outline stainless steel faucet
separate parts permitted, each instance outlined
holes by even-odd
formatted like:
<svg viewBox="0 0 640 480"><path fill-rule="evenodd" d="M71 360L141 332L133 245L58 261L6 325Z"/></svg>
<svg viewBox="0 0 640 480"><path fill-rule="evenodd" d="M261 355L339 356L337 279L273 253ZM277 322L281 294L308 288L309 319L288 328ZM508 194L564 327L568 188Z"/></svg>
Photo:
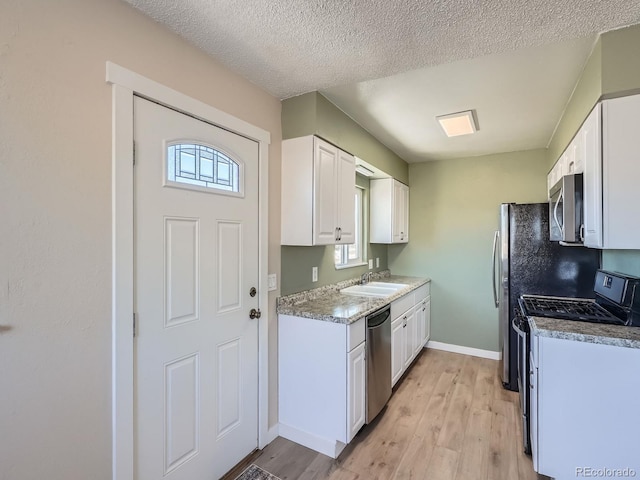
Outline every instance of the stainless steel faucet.
<svg viewBox="0 0 640 480"><path fill-rule="evenodd" d="M361 284L366 284L370 282L372 272L366 272L361 275Z"/></svg>

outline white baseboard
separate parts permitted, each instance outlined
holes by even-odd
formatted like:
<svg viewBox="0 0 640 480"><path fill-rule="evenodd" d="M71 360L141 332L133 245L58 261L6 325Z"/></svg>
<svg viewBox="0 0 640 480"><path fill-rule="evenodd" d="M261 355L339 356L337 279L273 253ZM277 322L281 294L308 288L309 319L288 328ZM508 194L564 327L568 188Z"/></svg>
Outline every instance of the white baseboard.
<svg viewBox="0 0 640 480"><path fill-rule="evenodd" d="M282 437L304 446L335 459L342 451L346 445L341 442L320 437L281 423L279 426L279 435Z"/></svg>
<svg viewBox="0 0 640 480"><path fill-rule="evenodd" d="M266 442L265 446L272 442L274 440L279 436L279 424L276 424L267 431Z"/></svg>
<svg viewBox="0 0 640 480"><path fill-rule="evenodd" d="M501 360L502 356L501 352L492 351L450 344L434 341L429 341L425 348L440 350L456 353L495 360Z"/></svg>

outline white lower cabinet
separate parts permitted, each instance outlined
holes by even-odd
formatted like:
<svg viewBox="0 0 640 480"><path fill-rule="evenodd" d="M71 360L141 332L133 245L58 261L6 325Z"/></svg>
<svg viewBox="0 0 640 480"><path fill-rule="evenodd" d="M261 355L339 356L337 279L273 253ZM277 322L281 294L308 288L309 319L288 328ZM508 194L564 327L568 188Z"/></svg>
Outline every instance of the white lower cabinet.
<svg viewBox="0 0 640 480"><path fill-rule="evenodd" d="M536 472L558 479L566 479L589 476L634 476L621 474L595 475L595 471L599 469L640 473L640 457L637 445L637 427L640 423L640 409L636 408L634 402L640 397L640 377L637 372L640 361L640 349L536 336L532 338L531 363L531 432L533 465Z"/></svg>
<svg viewBox="0 0 640 480"><path fill-rule="evenodd" d="M430 283L427 283L414 291L392 302L391 306L392 324L391 340L392 356L392 385L396 384L424 346L430 337Z"/></svg>
<svg viewBox="0 0 640 480"><path fill-rule="evenodd" d="M366 421L366 353L365 344L366 326L364 318L348 325L280 314L278 321L279 421L279 435L331 457L336 458Z"/></svg>
<svg viewBox="0 0 640 480"><path fill-rule="evenodd" d="M404 354L405 336L404 334L405 330L405 322L402 316L397 318L392 322L391 327L392 331L391 336L392 362L391 361L392 375L392 385L395 385L405 371L404 360L405 352Z"/></svg>
<svg viewBox="0 0 640 480"><path fill-rule="evenodd" d="M416 320L415 307L406 312L407 313L403 316L404 322L404 370L407 369L415 357L418 349L416 348L418 344L417 333L418 333Z"/></svg>
<svg viewBox="0 0 640 480"><path fill-rule="evenodd" d="M348 355L347 380L347 385L349 390L347 398L348 400L347 421L348 429L347 442L351 441L356 434L365 423L366 419L366 378L367 374L365 358L366 344L363 342L351 351Z"/></svg>

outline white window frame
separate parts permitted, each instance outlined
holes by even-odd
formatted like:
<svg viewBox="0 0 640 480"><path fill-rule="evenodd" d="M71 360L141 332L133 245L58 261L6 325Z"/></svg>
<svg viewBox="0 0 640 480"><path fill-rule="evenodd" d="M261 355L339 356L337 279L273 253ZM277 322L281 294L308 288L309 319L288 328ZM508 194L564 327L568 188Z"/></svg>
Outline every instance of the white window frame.
<svg viewBox="0 0 640 480"><path fill-rule="evenodd" d="M357 248L359 248L359 255L357 258L349 259L349 248L352 244L335 245L335 253L340 253L341 263L335 263L335 256L334 261L336 270L367 265L367 243L365 223L365 189L357 185L355 191L358 199L360 208L356 209L355 220L355 235Z"/></svg>

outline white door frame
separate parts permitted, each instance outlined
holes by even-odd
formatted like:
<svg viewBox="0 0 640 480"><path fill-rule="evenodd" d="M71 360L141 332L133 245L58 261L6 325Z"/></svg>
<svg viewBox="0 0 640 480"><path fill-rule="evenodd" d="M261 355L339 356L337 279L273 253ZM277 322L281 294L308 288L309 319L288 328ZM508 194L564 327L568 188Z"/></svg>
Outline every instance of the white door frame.
<svg viewBox="0 0 640 480"><path fill-rule="evenodd" d="M263 315L258 321L258 448L263 448L268 442L268 294L267 289L268 259L268 176L270 133L244 121L111 62L106 62L106 82L112 85L112 463L112 480L134 480L134 420L133 416L134 380L133 306L134 302L134 231L133 216L134 206L133 163L133 98L135 94L259 142L259 249L258 253L259 297L259 307Z"/></svg>

